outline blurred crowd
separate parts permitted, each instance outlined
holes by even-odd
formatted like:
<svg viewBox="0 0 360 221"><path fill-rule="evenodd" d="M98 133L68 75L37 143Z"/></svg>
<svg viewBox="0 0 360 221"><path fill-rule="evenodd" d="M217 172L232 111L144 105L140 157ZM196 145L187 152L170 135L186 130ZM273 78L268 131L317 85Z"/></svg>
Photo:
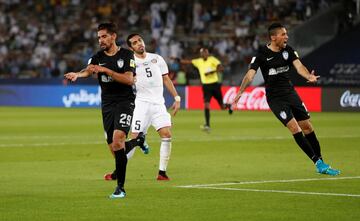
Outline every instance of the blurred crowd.
<svg viewBox="0 0 360 221"><path fill-rule="evenodd" d="M114 1L100 0L96 1L64 0L0 0L0 78L62 78L63 74L69 71L76 71L83 68L92 54L98 50L96 30L98 23L106 21L113 21L119 26L118 43L126 48L124 40L129 33L136 32L141 33L145 38L149 51L159 53L168 61L174 83L183 84L189 83L184 74L193 71L181 66L168 58L173 57L192 58L198 56L198 48L205 46L209 47L211 52L221 60L226 68L223 76L229 75L236 66L246 65L260 43L266 41L266 26L273 21L280 21L288 26L295 26L308 19L321 9L328 8L332 0L256 0L243 1L233 0L202 0L194 1L184 0L162 1L138 0L122 0Z"/></svg>

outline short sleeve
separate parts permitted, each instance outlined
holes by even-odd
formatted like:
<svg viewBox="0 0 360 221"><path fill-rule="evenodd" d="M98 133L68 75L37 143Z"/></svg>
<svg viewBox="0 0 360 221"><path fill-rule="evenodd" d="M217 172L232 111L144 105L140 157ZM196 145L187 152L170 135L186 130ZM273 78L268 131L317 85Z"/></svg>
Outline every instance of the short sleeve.
<svg viewBox="0 0 360 221"><path fill-rule="evenodd" d="M199 59L192 59L191 62L193 66L198 67L198 63Z"/></svg>
<svg viewBox="0 0 360 221"><path fill-rule="evenodd" d="M93 64L94 65L98 65L99 61L98 63L98 54L96 54L92 56L88 61L88 65Z"/></svg>
<svg viewBox="0 0 360 221"><path fill-rule="evenodd" d="M159 65L161 72L162 75L165 75L169 73L168 67L165 61L162 56L158 55L158 59Z"/></svg>
<svg viewBox="0 0 360 221"><path fill-rule="evenodd" d="M219 61L216 57L212 56L211 57L212 61L214 65L214 66L218 67L217 66L221 64L220 59Z"/></svg>
<svg viewBox="0 0 360 221"><path fill-rule="evenodd" d="M261 57L259 53L256 56L252 57L251 61L249 65L249 69L253 69L253 70L257 71L257 70L260 66L261 60L260 56Z"/></svg>
<svg viewBox="0 0 360 221"><path fill-rule="evenodd" d="M292 48L289 46L287 50L288 50L289 56L289 61L292 62L297 59L299 59L298 53Z"/></svg>
<svg viewBox="0 0 360 221"><path fill-rule="evenodd" d="M134 55L132 51L128 50L128 53L126 53L123 59L124 59L124 72L131 72L135 73L135 64Z"/></svg>

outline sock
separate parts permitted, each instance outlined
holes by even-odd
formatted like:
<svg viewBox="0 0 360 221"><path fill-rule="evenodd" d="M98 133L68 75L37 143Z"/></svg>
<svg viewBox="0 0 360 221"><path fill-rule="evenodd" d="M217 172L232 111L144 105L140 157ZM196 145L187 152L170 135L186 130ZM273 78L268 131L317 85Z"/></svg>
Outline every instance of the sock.
<svg viewBox="0 0 360 221"><path fill-rule="evenodd" d="M317 155L315 153L311 146L307 140L304 136L302 132L297 132L299 133L293 134L295 140L298 145L306 154L314 163L319 159Z"/></svg>
<svg viewBox="0 0 360 221"><path fill-rule="evenodd" d="M132 158L134 154L136 149L134 148L132 148L132 150L128 152L126 152L127 159L131 159Z"/></svg>
<svg viewBox="0 0 360 221"><path fill-rule="evenodd" d="M319 158L320 159L322 159L321 152L321 150L319 142L316 136L314 131L310 133L305 135L306 139L308 140L312 147L315 153Z"/></svg>
<svg viewBox="0 0 360 221"><path fill-rule="evenodd" d="M159 170L164 171L166 171L169 159L170 159L171 149L172 144L171 142L171 138L162 138L160 149L160 157Z"/></svg>
<svg viewBox="0 0 360 221"><path fill-rule="evenodd" d="M125 153L128 154L134 147L139 146L139 142L138 139L134 138L135 139L132 139L128 141L125 142Z"/></svg>
<svg viewBox="0 0 360 221"><path fill-rule="evenodd" d="M117 178L117 182L119 187L123 188L125 183L126 169L127 163L127 159L124 148L119 150L115 151L114 150L115 158L116 174Z"/></svg>
<svg viewBox="0 0 360 221"><path fill-rule="evenodd" d="M205 119L206 125L210 127L210 109L206 108L205 109Z"/></svg>

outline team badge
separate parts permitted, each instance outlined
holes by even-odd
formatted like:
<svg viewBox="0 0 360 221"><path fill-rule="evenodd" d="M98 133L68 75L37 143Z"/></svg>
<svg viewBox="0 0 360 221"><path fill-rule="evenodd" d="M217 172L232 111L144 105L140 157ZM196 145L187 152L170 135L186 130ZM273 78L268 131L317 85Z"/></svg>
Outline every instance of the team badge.
<svg viewBox="0 0 360 221"><path fill-rule="evenodd" d="M157 63L157 60L156 59L152 59L151 62L153 63Z"/></svg>
<svg viewBox="0 0 360 221"><path fill-rule="evenodd" d="M135 66L135 61L132 59L130 59L130 67L131 67L135 68L136 64Z"/></svg>
<svg viewBox="0 0 360 221"><path fill-rule="evenodd" d="M285 120L287 117L287 115L285 111L281 111L280 113L280 117Z"/></svg>
<svg viewBox="0 0 360 221"><path fill-rule="evenodd" d="M283 57L286 61L288 59L289 55L287 51L283 51L282 54Z"/></svg>
<svg viewBox="0 0 360 221"><path fill-rule="evenodd" d="M124 60L120 59L117 61L117 64L120 69L121 68L122 68L124 64Z"/></svg>

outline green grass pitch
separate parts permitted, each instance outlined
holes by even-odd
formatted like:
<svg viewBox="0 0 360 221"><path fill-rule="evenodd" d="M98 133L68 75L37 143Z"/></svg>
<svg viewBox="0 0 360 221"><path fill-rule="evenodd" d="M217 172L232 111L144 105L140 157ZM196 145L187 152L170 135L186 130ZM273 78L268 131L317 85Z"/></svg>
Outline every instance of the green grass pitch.
<svg viewBox="0 0 360 221"><path fill-rule="evenodd" d="M115 182L103 181L103 175L114 168L114 162L104 140L100 109L26 108L0 107L0 221L44 220L48 221L57 220L122 220L131 221L168 220L172 221L203 220L277 220L360 220L360 113L312 113L312 121L321 144L324 160L343 172L339 177L331 177L317 174L312 163L298 147L290 134L270 112L236 112L230 117L226 112L211 111L212 132L208 134L200 131L199 127L203 122L203 111L182 111L174 118L172 154L168 169L168 173L172 180L168 182L159 182L155 180L158 168L159 148L159 139L157 133L151 128L147 137L151 150L150 155L144 155L138 150L128 164L126 185L127 197L123 199L110 200L108 197L115 188Z"/></svg>

